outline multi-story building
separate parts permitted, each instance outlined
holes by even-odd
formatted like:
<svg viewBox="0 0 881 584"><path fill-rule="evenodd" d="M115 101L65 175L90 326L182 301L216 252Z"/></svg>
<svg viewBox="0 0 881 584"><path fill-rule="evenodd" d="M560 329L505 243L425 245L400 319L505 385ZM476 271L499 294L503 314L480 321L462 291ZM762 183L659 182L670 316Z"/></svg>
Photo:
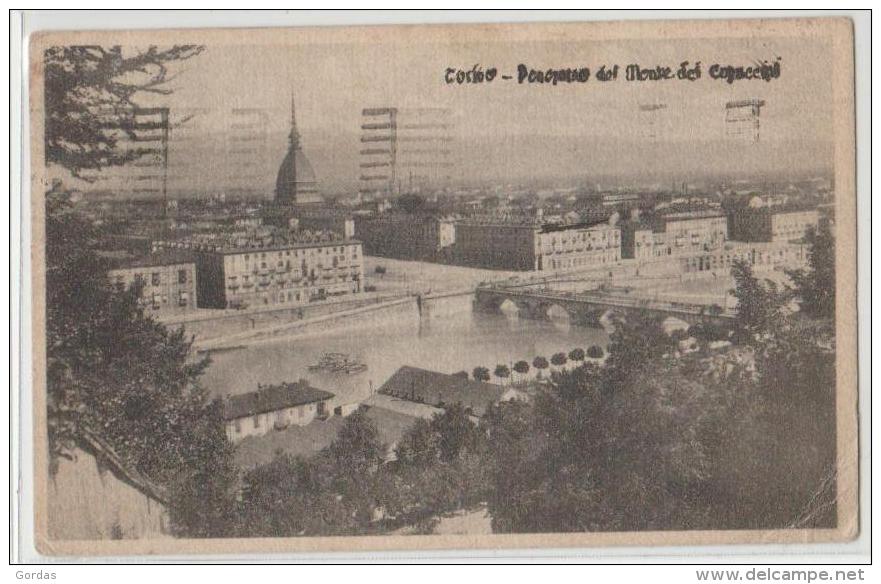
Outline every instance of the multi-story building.
<svg viewBox="0 0 881 584"><path fill-rule="evenodd" d="M160 317L184 314L197 309L197 288L196 265L191 254L179 252L163 252L138 258L116 260L112 262L112 267L108 272L109 281L120 290L125 290L137 281L142 285L139 302L146 313Z"/></svg>
<svg viewBox="0 0 881 584"><path fill-rule="evenodd" d="M771 242L758 242L747 244L741 244L730 243L708 252L678 258L681 273L712 272L729 270L734 261L739 260L745 261L756 270L771 269L781 266L788 268L794 268L805 264L807 254L807 246L801 243Z"/></svg>
<svg viewBox="0 0 881 584"><path fill-rule="evenodd" d="M456 227L453 219L427 214L419 214L399 212L387 212L374 215L360 215L355 217L354 225L356 238L364 243L364 252L369 255L406 259L436 260L448 258L447 252L456 241Z"/></svg>
<svg viewBox="0 0 881 584"><path fill-rule="evenodd" d="M810 227L816 227L819 220L819 212L815 209L763 207L744 207L730 211L730 221L732 228L731 238L738 241L755 242L773 242L799 240L804 237L806 230Z"/></svg>
<svg viewBox="0 0 881 584"><path fill-rule="evenodd" d="M677 256L704 252L720 247L728 238L728 222L721 212L713 210L681 212L658 215L646 220L632 220L622 224L622 258L648 260L670 256Z"/></svg>
<svg viewBox="0 0 881 584"><path fill-rule="evenodd" d="M455 255L457 263L477 267L496 269L533 271L582 269L617 263L620 259L621 241L619 228L606 222L590 224L591 223L542 225L539 219L504 220L471 218L456 223Z"/></svg>
<svg viewBox="0 0 881 584"><path fill-rule="evenodd" d="M656 257L655 233L651 226L635 221L629 221L621 224L621 257L627 259L635 259L644 261L648 261ZM656 251L660 252L661 248L659 245Z"/></svg>
<svg viewBox="0 0 881 584"><path fill-rule="evenodd" d="M712 210L665 214L657 220L660 228L656 232L663 232L665 236L662 245L666 244L668 251L668 255L699 249L711 249L719 246L728 239L727 221L724 215L720 211Z"/></svg>
<svg viewBox="0 0 881 584"><path fill-rule="evenodd" d="M596 224L545 225L538 234L538 244L537 270L568 270L598 267L617 263L621 258L621 248L620 229L613 224L604 222Z"/></svg>
<svg viewBox="0 0 881 584"><path fill-rule="evenodd" d="M269 247L224 247L204 248L196 252L196 265L199 276L198 297L200 306L216 308L239 308L268 305L300 305L333 297L363 292L364 273L361 242L341 239L333 240L292 242Z"/></svg>
<svg viewBox="0 0 881 584"><path fill-rule="evenodd" d="M335 394L310 386L304 379L297 382L261 387L256 391L227 397L224 401L223 415L226 425L227 438L233 443L248 437L264 435L274 430L283 430L292 425L305 426L314 420L329 417L328 402Z"/></svg>

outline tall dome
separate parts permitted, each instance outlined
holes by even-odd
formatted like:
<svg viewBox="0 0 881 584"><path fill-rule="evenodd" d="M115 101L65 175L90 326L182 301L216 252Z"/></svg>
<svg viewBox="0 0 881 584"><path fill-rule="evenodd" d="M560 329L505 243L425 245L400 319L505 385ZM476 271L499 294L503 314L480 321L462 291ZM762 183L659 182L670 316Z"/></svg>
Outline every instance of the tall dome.
<svg viewBox="0 0 881 584"><path fill-rule="evenodd" d="M299 134L297 129L293 96L291 106L291 132L289 138L289 147L286 155L279 169L276 182L275 201L280 204L314 203L322 200L318 193L316 177L313 169L301 147Z"/></svg>

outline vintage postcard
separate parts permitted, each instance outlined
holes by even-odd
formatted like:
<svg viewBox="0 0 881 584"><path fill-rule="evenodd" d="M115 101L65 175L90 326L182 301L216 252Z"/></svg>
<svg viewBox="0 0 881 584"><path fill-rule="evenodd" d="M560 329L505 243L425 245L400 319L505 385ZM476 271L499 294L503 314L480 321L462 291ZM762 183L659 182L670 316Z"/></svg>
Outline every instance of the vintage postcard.
<svg viewBox="0 0 881 584"><path fill-rule="evenodd" d="M31 36L29 72L34 304L35 540L46 555L314 552L849 541L858 534L854 69L852 21L844 18L586 23L44 32Z"/></svg>

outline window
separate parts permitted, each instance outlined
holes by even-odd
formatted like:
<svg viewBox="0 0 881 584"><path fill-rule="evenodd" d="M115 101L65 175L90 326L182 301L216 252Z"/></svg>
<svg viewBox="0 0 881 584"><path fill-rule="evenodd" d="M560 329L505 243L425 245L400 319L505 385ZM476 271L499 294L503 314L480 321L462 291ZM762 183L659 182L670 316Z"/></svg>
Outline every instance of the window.
<svg viewBox="0 0 881 584"><path fill-rule="evenodd" d="M188 293L186 292L182 292L180 293L179 302L179 306L184 307L188 305Z"/></svg>
<svg viewBox="0 0 881 584"><path fill-rule="evenodd" d="M179 270L178 273L178 283L183 284L187 283L187 271L185 270Z"/></svg>
<svg viewBox="0 0 881 584"><path fill-rule="evenodd" d="M157 286L161 284L161 274L158 272L153 272L151 276L151 282L153 286Z"/></svg>
<svg viewBox="0 0 881 584"><path fill-rule="evenodd" d="M237 433L241 433L241 420L239 419L235 419L234 423L235 427L235 432Z"/></svg>
<svg viewBox="0 0 881 584"><path fill-rule="evenodd" d="M255 429L260 427L260 415L258 414L257 413L254 417L253 421L254 427Z"/></svg>

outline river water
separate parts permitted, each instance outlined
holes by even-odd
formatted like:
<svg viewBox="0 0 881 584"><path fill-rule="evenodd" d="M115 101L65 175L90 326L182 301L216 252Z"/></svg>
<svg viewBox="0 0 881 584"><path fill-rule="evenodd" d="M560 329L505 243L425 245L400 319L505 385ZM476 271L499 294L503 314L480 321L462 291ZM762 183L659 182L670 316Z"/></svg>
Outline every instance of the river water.
<svg viewBox="0 0 881 584"><path fill-rule="evenodd" d="M531 363L536 354L549 358L555 352L568 352L574 347L606 346L609 337L604 330L571 325L565 319L545 321L519 318L515 313L488 314L472 311L470 295L425 302L421 317L416 308L388 315L380 314L375 319L342 330L259 343L240 349L212 354L212 363L202 381L216 396L254 391L258 383L273 384L305 378L314 386L337 394L334 405L358 402L369 396L372 388L379 388L402 364L449 373L483 366L493 370L500 362L509 366L522 359ZM309 372L308 365L316 363L324 352L342 352L368 365L368 371L352 375Z"/></svg>

